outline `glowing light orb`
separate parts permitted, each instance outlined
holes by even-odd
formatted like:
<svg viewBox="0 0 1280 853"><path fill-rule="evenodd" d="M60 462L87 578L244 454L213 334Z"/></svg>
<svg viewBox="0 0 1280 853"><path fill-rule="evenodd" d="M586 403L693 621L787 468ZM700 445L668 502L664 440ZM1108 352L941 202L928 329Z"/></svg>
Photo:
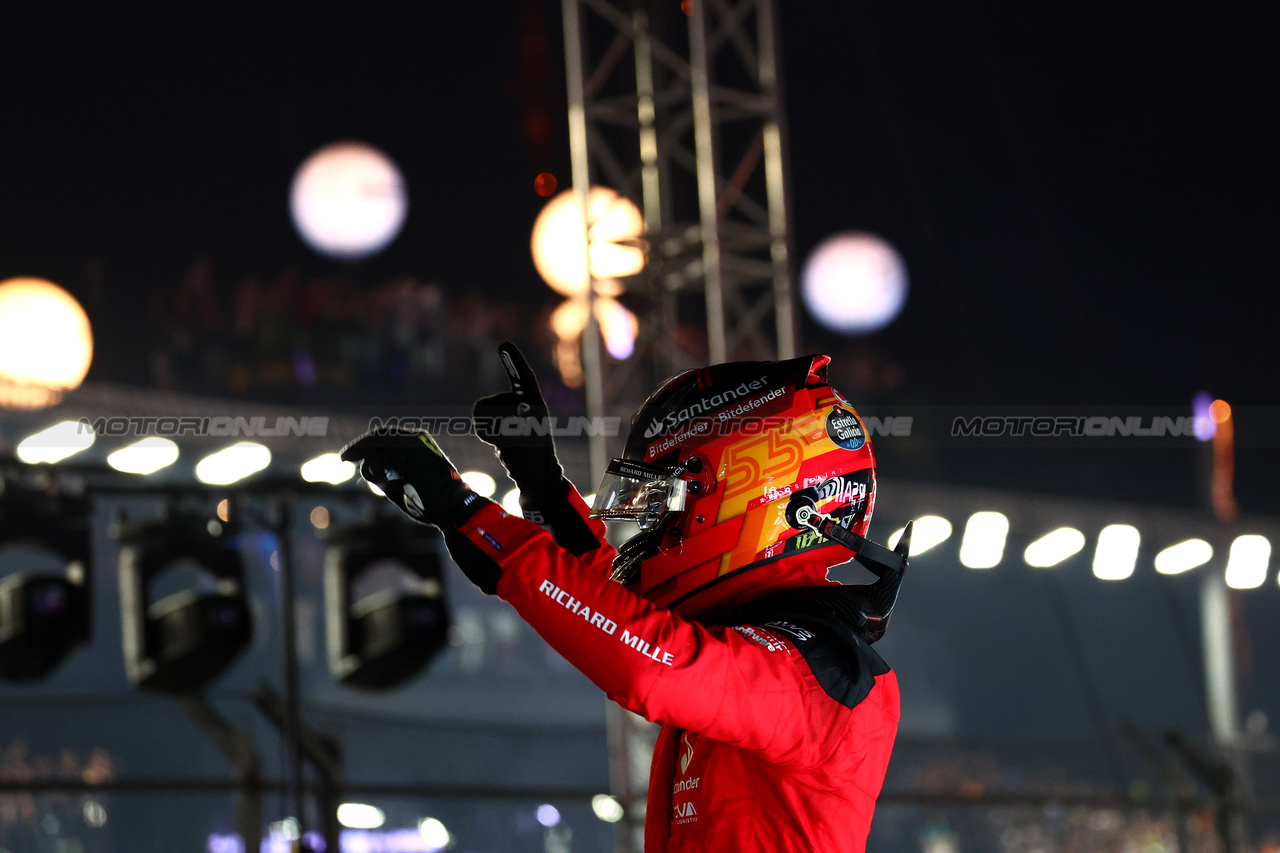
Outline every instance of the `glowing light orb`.
<svg viewBox="0 0 1280 853"><path fill-rule="evenodd" d="M58 403L63 393L79 386L87 373L93 356L92 330L87 315L76 299L56 284L40 278L18 277L0 283L0 404L20 408L41 408Z"/></svg>
<svg viewBox="0 0 1280 853"><path fill-rule="evenodd" d="M531 250L536 270L554 291L570 297L587 295L587 265L588 251L583 239L589 240L590 275L597 279L609 279L632 275L641 271L645 264L645 254L639 240L644 231L644 220L638 208L628 199L606 187L594 187L588 195L587 213L589 229L584 226L581 209L573 190L565 190L550 199L536 219L531 238Z"/></svg>
<svg viewBox="0 0 1280 853"><path fill-rule="evenodd" d="M534 183L535 192L542 197L549 197L556 191L558 182L554 174L544 172L536 176Z"/></svg>
<svg viewBox="0 0 1280 853"><path fill-rule="evenodd" d="M831 236L816 247L804 265L801 277L802 298L809 311L818 322L830 330L846 334L866 334L879 330L894 320L904 307L908 289L907 269L899 253L887 242L873 234L850 232Z"/></svg>
<svg viewBox="0 0 1280 853"><path fill-rule="evenodd" d="M595 301L595 315L609 355L618 360L625 360L633 354L639 329L638 319L630 310L612 298L598 297ZM583 332L587 323L586 299L570 299L561 304L552 314L550 320L553 331L562 342L575 341Z"/></svg>
<svg viewBox="0 0 1280 853"><path fill-rule="evenodd" d="M350 260L368 257L382 250L396 237L402 227L408 207L407 191L400 171L386 155L374 147L362 142L346 141L331 144L316 151L300 166L293 179L290 198L292 220L300 235L314 250L328 257Z"/></svg>

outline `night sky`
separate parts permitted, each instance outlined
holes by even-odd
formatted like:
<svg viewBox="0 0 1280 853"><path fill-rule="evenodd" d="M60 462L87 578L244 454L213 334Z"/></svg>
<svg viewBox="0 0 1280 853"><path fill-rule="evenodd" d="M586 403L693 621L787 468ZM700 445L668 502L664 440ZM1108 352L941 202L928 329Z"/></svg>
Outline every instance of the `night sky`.
<svg viewBox="0 0 1280 853"><path fill-rule="evenodd" d="M798 259L833 232L854 228L878 232L900 248L911 272L911 294L897 322L864 342L842 341L805 320L804 348L870 352L903 379L869 398L869 404L1185 404L1204 389L1245 407L1276 404L1277 340L1270 297L1279 265L1275 145L1270 132L1276 77L1274 8L1260 4L1178 10L1139 4L784 3L781 25ZM35 274L58 281L84 300L97 329L99 352L91 379L145 382L145 354L132 344L149 295L174 287L199 251L209 251L224 292L251 268L270 277L292 262L311 275L333 268L302 245L288 218L287 190L296 165L322 144L350 137L378 145L402 167L410 193L409 218L398 240L358 270L369 281L404 273L536 307L551 300L528 257L528 232L543 201L533 190L534 175L549 170L569 184L559 3L508 0L498 3L418 3L317 10L172 6L125 14L103 9L27 9L6 12L0 144L0 277ZM1086 485L1116 497L1166 499L1192 482L1186 457L1098 461ZM1271 447L1243 452L1240 488L1262 509L1280 507L1268 486L1277 453ZM992 465L954 461L922 471L970 481ZM547 138L531 142L529 116L540 110L552 120ZM1046 476L1076 463L1061 453L1042 470ZM1019 484L992 471L993 485Z"/></svg>

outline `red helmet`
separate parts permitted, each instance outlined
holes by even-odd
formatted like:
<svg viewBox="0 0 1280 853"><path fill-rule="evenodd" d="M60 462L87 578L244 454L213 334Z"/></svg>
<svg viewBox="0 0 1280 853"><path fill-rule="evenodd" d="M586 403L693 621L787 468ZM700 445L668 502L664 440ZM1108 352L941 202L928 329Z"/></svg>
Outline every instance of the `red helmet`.
<svg viewBox="0 0 1280 853"><path fill-rule="evenodd" d="M827 568L850 557L850 551L813 531L791 527L785 512L790 494L816 486L817 510L862 536L871 520L875 497L874 454L864 426L851 405L826 380L827 355L815 355L778 362L725 363L683 373L669 379L649 397L634 418L622 458L612 460L594 501L592 517L633 520L642 531L622 545L614 562L614 577L647 599L685 615L700 616L786 588L827 584Z"/></svg>

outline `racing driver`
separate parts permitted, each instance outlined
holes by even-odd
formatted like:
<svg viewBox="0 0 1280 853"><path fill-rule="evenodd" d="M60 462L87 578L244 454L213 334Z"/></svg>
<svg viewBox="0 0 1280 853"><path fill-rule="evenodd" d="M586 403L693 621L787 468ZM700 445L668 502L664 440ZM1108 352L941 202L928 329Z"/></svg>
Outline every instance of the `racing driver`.
<svg viewBox="0 0 1280 853"><path fill-rule="evenodd" d="M440 527L456 563L479 589L504 599L554 648L620 705L662 726L652 759L645 824L645 853L784 851L827 853L863 851L897 730L900 699L896 677L871 646L883 633L903 573L890 571L873 584L854 586L827 581L827 569L852 555L835 537L863 543L867 552L892 553L863 539L876 501L873 451L858 414L826 380L827 355L774 362L720 364L679 374L660 385L636 415L621 458L612 460L590 508L562 473L537 380L516 347L506 342L499 349L511 390L477 401L474 414L477 435L492 445L520 491L523 519L469 490L430 435L392 430L371 431L345 447L341 455L413 520ZM604 518L632 522L640 531L616 550L605 542ZM826 527L803 522L787 509L801 496Z"/></svg>

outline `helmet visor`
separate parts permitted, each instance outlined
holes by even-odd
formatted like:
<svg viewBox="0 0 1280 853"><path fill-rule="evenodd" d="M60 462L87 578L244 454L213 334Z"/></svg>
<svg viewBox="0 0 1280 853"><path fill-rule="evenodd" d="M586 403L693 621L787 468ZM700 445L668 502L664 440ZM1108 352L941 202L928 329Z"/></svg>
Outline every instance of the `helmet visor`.
<svg viewBox="0 0 1280 853"><path fill-rule="evenodd" d="M610 463L602 480L590 513L591 518L628 520L636 522L643 530L656 526L668 512L684 510L687 483L678 476L678 470L645 464L631 460L614 458Z"/></svg>

